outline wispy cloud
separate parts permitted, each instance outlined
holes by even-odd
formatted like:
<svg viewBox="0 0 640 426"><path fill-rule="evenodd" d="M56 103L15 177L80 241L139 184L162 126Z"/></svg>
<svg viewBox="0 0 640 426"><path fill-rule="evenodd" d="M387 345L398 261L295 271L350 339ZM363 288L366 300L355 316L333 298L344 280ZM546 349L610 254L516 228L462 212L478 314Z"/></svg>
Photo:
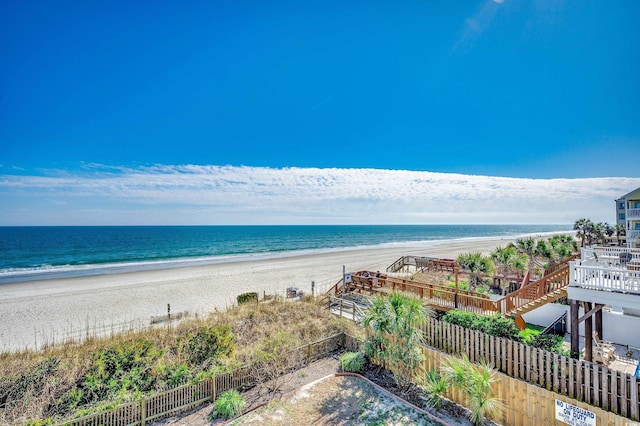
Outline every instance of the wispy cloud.
<svg viewBox="0 0 640 426"><path fill-rule="evenodd" d="M614 222L614 199L640 186L640 178L528 179L396 170L362 169L270 168L222 166L172 165L130 168L86 164L80 172L52 170L36 175L0 175L0 224L46 224L173 223L180 224L203 223L217 224L302 223L571 223L581 216L598 221ZM57 200L55 207L51 207L51 199Z"/></svg>
<svg viewBox="0 0 640 426"><path fill-rule="evenodd" d="M312 111L316 110L324 106L330 102L335 98L336 94L334 93L333 93L315 105L310 108L311 112Z"/></svg>

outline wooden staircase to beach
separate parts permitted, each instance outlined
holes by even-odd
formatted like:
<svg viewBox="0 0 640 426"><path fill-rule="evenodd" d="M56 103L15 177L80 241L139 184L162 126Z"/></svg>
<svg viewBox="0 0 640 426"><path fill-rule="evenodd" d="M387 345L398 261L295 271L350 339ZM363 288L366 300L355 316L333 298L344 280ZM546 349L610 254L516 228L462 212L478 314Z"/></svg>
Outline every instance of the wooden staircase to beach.
<svg viewBox="0 0 640 426"><path fill-rule="evenodd" d="M570 282L569 261L577 259L575 255L558 264L546 269L545 274L541 279L523 286L518 290L507 295L504 299L503 312L506 316L515 318L546 304L559 300L567 295L566 289Z"/></svg>

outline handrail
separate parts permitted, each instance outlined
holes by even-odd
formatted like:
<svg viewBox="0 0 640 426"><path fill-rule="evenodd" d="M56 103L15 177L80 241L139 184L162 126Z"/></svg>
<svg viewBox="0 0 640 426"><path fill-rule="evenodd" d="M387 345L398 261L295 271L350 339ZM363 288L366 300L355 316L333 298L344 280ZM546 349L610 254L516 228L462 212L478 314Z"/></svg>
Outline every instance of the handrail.
<svg viewBox="0 0 640 426"><path fill-rule="evenodd" d="M561 316L557 318L554 322L547 326L541 333L542 334L549 334L556 331L555 330L557 325L560 324L562 325L562 333L566 332L567 312L564 312Z"/></svg>
<svg viewBox="0 0 640 426"><path fill-rule="evenodd" d="M384 276L378 278L374 277L368 277L358 274L353 274L352 279L353 289L373 290L377 288L385 288L392 291L398 291L412 294L429 304L447 309L460 309L478 313L499 312L499 304L485 295L471 291L461 290L456 291L450 287L434 284L430 284L408 279ZM374 279L378 280L377 284L373 284Z"/></svg>
<svg viewBox="0 0 640 426"><path fill-rule="evenodd" d="M579 265L572 263L571 272L571 279L572 287L578 287L593 290L602 290L635 294L640 294L640 271L629 270L625 269L614 269L603 267L587 265Z"/></svg>
<svg viewBox="0 0 640 426"><path fill-rule="evenodd" d="M352 313L352 320L355 322L360 322L366 315L365 311L354 301L338 297L330 297L329 308L330 312L334 313L333 312L332 308L336 308L336 310L339 305L339 316L343 317L345 313Z"/></svg>
<svg viewBox="0 0 640 426"><path fill-rule="evenodd" d="M565 264L562 268L516 291L511 293L503 298L504 302L504 309L503 313L507 314L517 310L517 309L554 291L565 288L569 285L570 281L569 265Z"/></svg>
<svg viewBox="0 0 640 426"><path fill-rule="evenodd" d="M432 257L424 256L402 256L389 266L386 268L386 272L397 272L405 266L414 266L419 269L422 269L429 266L433 261L450 261L450 259L441 259Z"/></svg>
<svg viewBox="0 0 640 426"><path fill-rule="evenodd" d="M405 257L404 255L397 260L389 266L386 268L386 272L396 272L404 266L405 265L404 261Z"/></svg>

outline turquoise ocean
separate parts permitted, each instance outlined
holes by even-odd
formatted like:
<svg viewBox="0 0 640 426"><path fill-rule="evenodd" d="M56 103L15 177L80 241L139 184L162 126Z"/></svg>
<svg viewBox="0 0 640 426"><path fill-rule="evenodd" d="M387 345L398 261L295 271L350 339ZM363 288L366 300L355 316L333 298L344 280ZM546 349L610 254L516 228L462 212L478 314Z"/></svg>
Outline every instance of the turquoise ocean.
<svg viewBox="0 0 640 426"><path fill-rule="evenodd" d="M77 227L0 227L0 284L42 279L61 278L211 264L226 262L263 259L344 250L401 246L424 246L441 240L471 239L518 236L571 230L571 225L306 225L302 226L99 226Z"/></svg>

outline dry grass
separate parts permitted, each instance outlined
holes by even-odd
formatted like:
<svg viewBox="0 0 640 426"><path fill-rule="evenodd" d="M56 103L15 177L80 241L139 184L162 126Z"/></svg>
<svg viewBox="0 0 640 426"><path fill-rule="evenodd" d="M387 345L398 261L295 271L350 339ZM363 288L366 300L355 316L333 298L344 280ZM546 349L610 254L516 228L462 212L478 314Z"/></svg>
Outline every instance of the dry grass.
<svg viewBox="0 0 640 426"><path fill-rule="evenodd" d="M231 366L245 363L262 340L280 330L284 331L293 336L296 343L305 344L342 331L357 333L355 326L348 321L332 316L325 307L313 299L307 298L300 302L294 302L277 299L257 304L250 303L235 307L223 312L213 312L205 318L187 318L176 324L152 327L143 330L114 334L106 338L89 338L80 344L70 342L46 348L39 351L25 351L10 353L0 353L0 424L22 424L28 419L54 417L58 414L56 410L61 397L71 389L80 384L98 352L121 343L141 339L153 342L155 347L162 350L162 356L158 363L164 365L186 362L180 348L181 339L203 327L229 324L235 336L235 353L220 363ZM199 366L189 366L193 374L208 368L210 363ZM56 366L42 375L43 365L54 365Z"/></svg>
<svg viewBox="0 0 640 426"><path fill-rule="evenodd" d="M425 271L414 275L414 280L417 281L429 284L446 286L455 281L453 274L445 272L439 271Z"/></svg>

